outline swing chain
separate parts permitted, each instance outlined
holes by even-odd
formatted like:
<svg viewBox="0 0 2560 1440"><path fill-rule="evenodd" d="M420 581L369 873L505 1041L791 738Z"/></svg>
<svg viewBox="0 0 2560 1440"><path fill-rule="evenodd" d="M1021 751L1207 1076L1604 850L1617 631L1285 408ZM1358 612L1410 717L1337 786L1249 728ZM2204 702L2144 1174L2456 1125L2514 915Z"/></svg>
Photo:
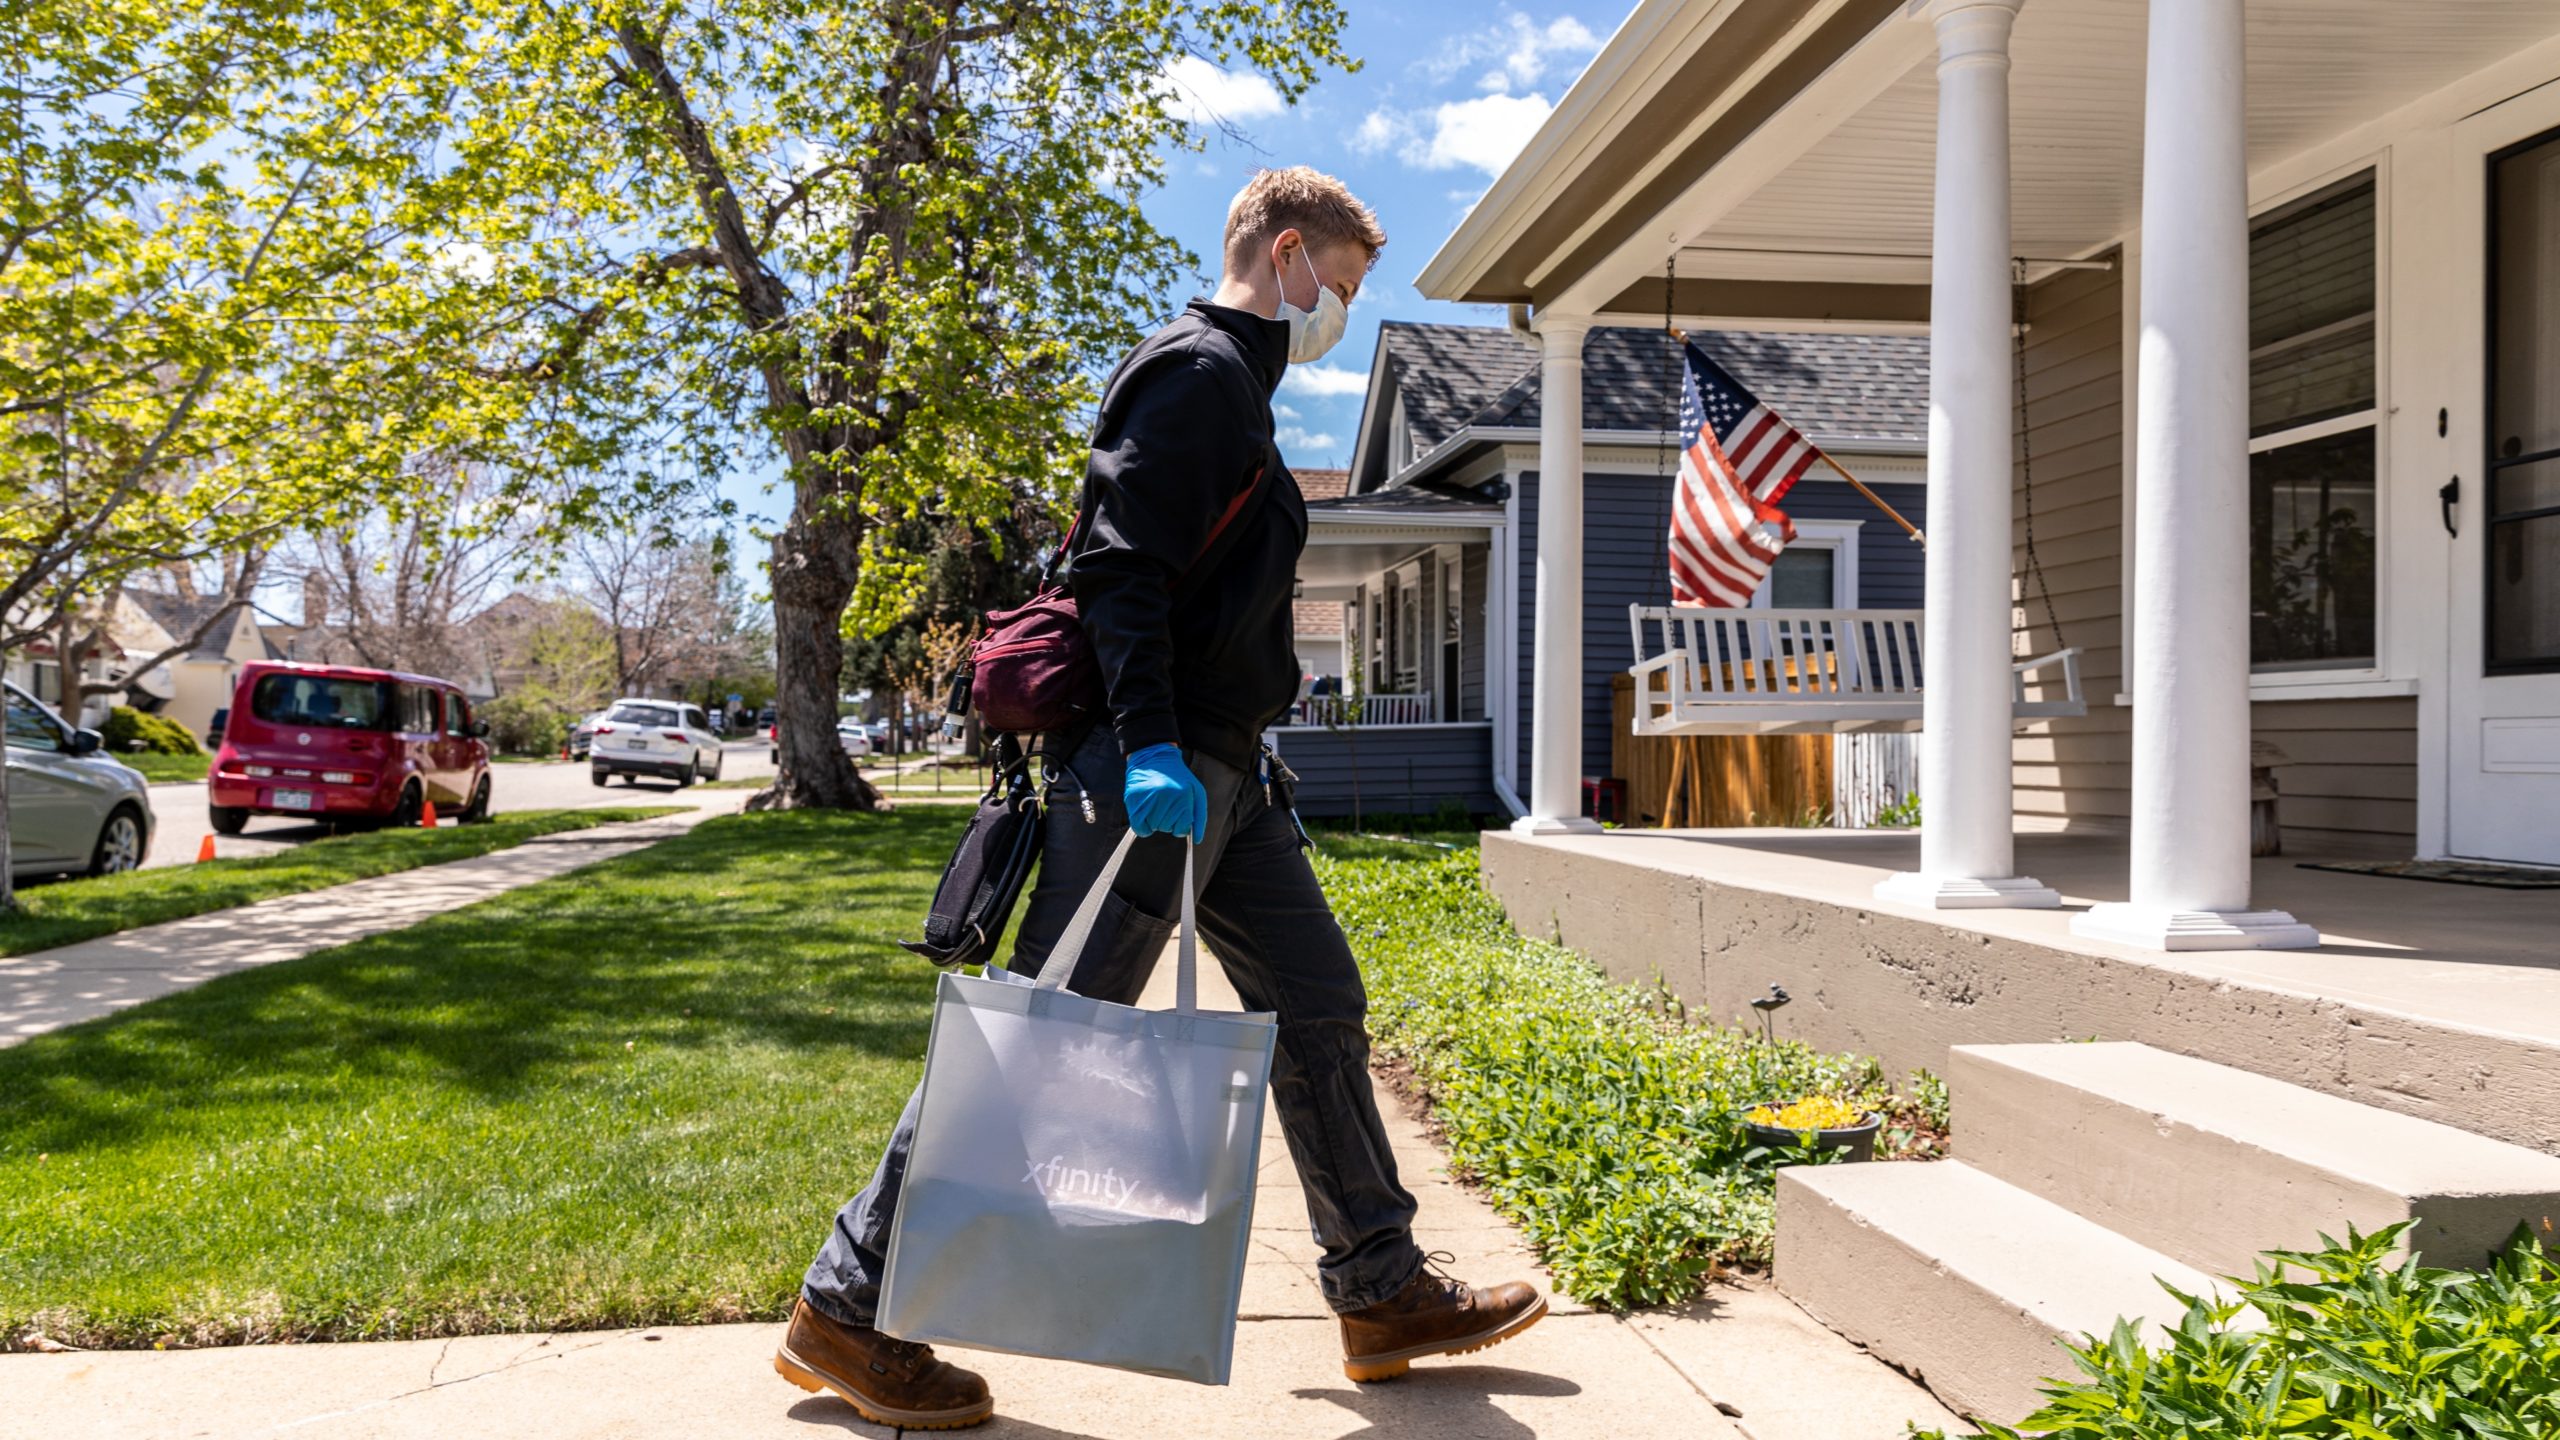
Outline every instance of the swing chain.
<svg viewBox="0 0 2560 1440"><path fill-rule="evenodd" d="M2058 648L2068 647L2036 547L2031 432L2028 414L2028 388L2026 362L2026 339L2028 300L2026 260L2013 257L2013 366L2017 395L2017 429L2025 562Z"/></svg>

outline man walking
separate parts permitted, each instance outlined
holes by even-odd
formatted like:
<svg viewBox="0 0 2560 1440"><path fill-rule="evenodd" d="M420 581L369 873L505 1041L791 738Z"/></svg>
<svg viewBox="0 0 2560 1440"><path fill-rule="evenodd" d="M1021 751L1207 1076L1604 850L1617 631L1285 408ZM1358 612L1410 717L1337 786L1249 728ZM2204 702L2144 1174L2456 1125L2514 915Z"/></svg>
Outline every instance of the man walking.
<svg viewBox="0 0 2560 1440"><path fill-rule="evenodd" d="M1035 976L1124 831L1138 834L1072 980L1076 993L1124 1005L1136 1001L1173 927L1186 845L1196 844L1200 930L1246 1006L1278 1016L1272 1096L1322 1246L1321 1289L1338 1317L1351 1379L1392 1379L1417 1358L1472 1351L1516 1335L1545 1315L1545 1300L1523 1282L1477 1290L1431 1269L1409 1231L1416 1205L1400 1184L1369 1081L1364 992L1355 961L1317 883L1259 737L1297 694L1291 599L1307 526L1304 501L1273 443L1270 398L1289 363L1315 361L1343 335L1347 307L1386 240L1371 211L1333 177L1296 167L1258 174L1233 201L1225 227L1221 284L1125 358L1092 446L1080 523L1063 565L1105 677L1109 717L1076 744L1063 769L1091 806L1052 805L1041 868L1008 970ZM918 1107L912 1098L868 1187L843 1207L808 1273L775 1367L799 1386L832 1390L874 1423L951 1429L987 1420L994 1404L981 1377L871 1328Z"/></svg>

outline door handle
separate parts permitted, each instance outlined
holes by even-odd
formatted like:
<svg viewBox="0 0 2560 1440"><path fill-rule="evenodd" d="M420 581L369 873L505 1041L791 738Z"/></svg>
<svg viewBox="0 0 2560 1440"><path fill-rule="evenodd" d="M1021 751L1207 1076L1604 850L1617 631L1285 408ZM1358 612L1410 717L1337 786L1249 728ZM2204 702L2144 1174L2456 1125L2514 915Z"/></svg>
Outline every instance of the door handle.
<svg viewBox="0 0 2560 1440"><path fill-rule="evenodd" d="M2456 475L2449 479L2438 491L2441 519L2447 534L2453 536L2458 534L2454 507L2459 503L2461 486L2460 477Z"/></svg>

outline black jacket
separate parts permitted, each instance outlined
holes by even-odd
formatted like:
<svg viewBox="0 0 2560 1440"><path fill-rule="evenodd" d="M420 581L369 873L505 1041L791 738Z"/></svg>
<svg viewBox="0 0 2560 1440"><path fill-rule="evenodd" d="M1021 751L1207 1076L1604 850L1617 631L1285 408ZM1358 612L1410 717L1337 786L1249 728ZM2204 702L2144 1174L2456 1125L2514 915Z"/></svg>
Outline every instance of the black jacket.
<svg viewBox="0 0 2560 1440"><path fill-rule="evenodd" d="M1273 440L1270 398L1285 371L1289 329L1281 322L1195 299L1178 318L1134 348L1111 378L1092 445L1079 529L1066 563L1066 577L1104 673L1109 714L1124 755L1156 743L1179 743L1249 771L1262 732L1294 700L1299 679L1290 606L1307 523L1304 501ZM1210 543L1222 514L1241 499L1242 507Z"/></svg>

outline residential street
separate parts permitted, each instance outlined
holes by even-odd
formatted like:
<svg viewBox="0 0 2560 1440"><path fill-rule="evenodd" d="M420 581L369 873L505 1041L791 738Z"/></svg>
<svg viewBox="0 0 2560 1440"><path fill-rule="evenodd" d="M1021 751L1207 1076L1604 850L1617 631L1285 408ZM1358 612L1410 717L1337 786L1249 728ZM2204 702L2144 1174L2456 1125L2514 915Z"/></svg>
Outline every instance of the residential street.
<svg viewBox="0 0 2560 1440"><path fill-rule="evenodd" d="M493 807L496 811L571 808L638 803L692 803L724 792L677 789L667 782L614 783L601 789L592 785L585 761L506 763L493 766ZM211 833L206 807L206 786L200 782L152 785L151 802L158 824L145 868L194 862L203 837ZM238 837L217 837L217 845L223 857L241 857L269 853L327 835L325 826L260 816ZM775 773L765 741L740 739L724 746L723 779L765 777Z"/></svg>

